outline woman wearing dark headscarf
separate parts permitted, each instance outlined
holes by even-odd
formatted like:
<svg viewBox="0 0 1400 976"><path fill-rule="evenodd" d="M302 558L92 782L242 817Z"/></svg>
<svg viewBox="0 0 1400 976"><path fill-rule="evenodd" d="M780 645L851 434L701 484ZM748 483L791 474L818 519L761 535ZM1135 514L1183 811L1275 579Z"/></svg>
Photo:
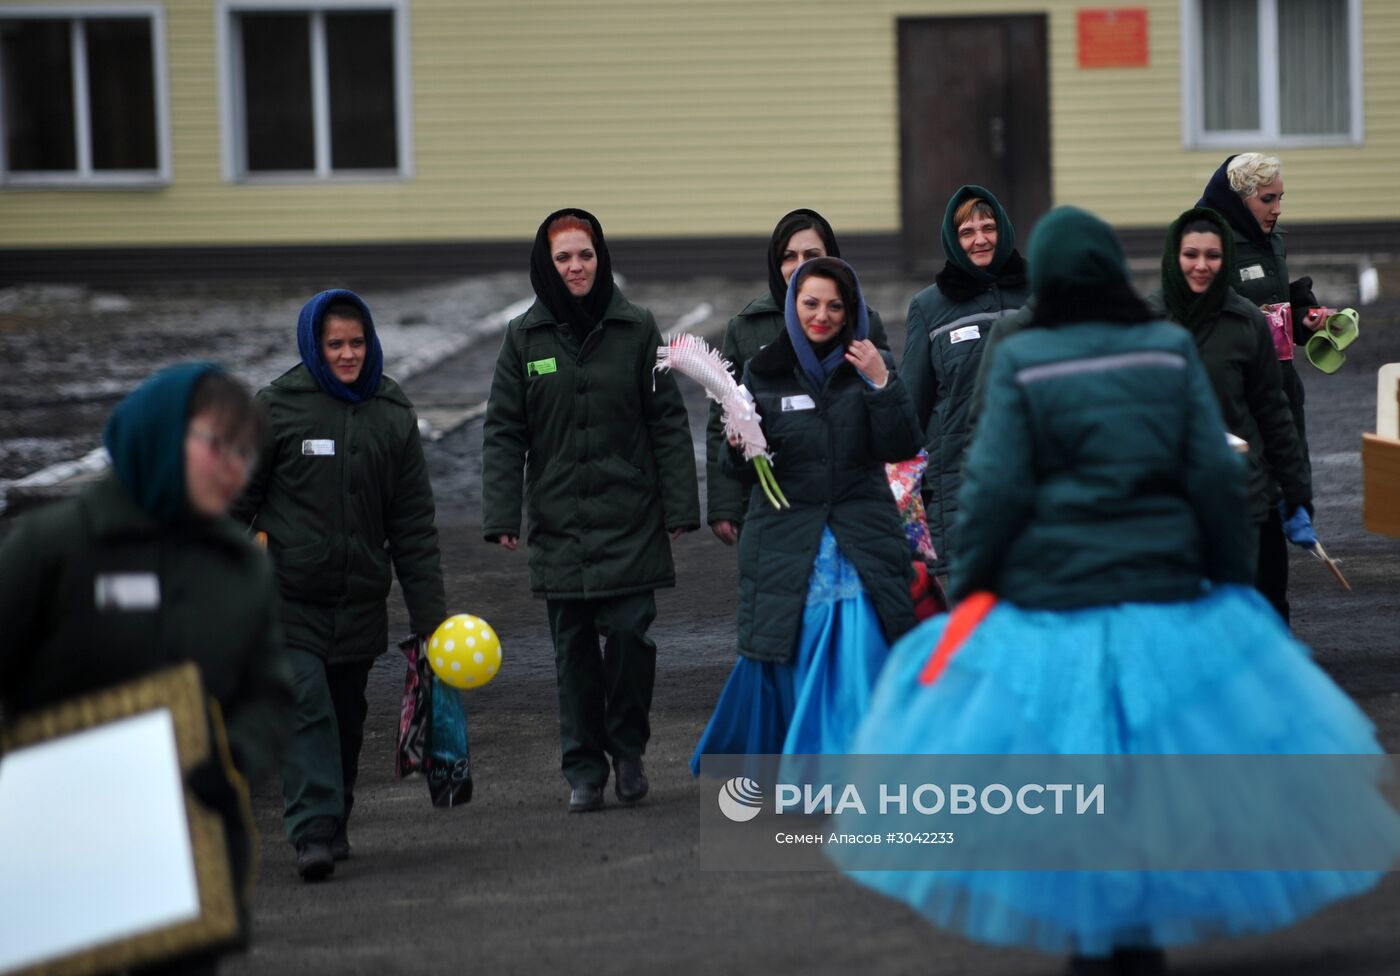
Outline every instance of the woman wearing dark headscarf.
<svg viewBox="0 0 1400 976"><path fill-rule="evenodd" d="M830 224L816 211L798 208L781 217L768 244L767 258L769 290L733 317L726 326L721 348L722 356L731 363L736 377L741 377L750 358L786 331L783 309L791 276L800 263L821 256L840 257L840 248ZM707 429L707 520L718 539L732 546L737 540L747 500L742 484L725 474L721 458L726 449L719 404L711 404ZM880 314L867 308L871 340L878 349L889 349Z"/></svg>
<svg viewBox="0 0 1400 976"><path fill-rule="evenodd" d="M925 511L936 555L935 572L946 573L963 455L971 427L971 401L986 336L997 321L1019 310L1026 300L1026 264L1015 248L1015 230L998 200L987 189L968 184L955 191L947 204L940 236L947 259L934 284L920 292L911 302L906 321L906 339L901 365L925 438L929 461L924 476Z"/></svg>
<svg viewBox="0 0 1400 976"><path fill-rule="evenodd" d="M1293 364L1293 345L1303 343L1324 323L1308 276L1289 282L1284 236L1276 225L1281 214L1284 183L1279 159L1258 153L1244 153L1227 157L1212 176L1195 206L1213 209L1225 218L1233 235L1234 260L1227 270L1230 287L1256 306L1271 306L1287 313L1292 332L1275 337L1283 390L1288 399L1306 472L1310 475L1310 460L1305 431L1304 388ZM1261 528L1260 588L1287 622L1290 616L1287 598L1288 556L1285 538L1312 531L1298 520L1286 529L1283 522L1298 510L1290 508L1286 514L1271 509Z"/></svg>
<svg viewBox="0 0 1400 976"><path fill-rule="evenodd" d="M296 677L297 700L292 740L283 763L284 832L297 851L297 868L305 881L323 879L350 854L347 826L352 806L367 707L365 689L372 662L389 647L386 603L393 571L399 580L414 633L430 634L446 616L433 498L413 406L396 382L383 374L383 353L368 306L353 291L331 290L317 294L301 309L296 336L301 361L257 394L271 418L271 432L257 474L233 512L265 537L277 573L286 643Z"/></svg>
<svg viewBox="0 0 1400 976"><path fill-rule="evenodd" d="M1252 586L1253 572L1244 464L1229 448L1213 392L1189 334L1154 317L1131 289L1122 249L1108 225L1081 210L1060 207L1041 220L1028 249L1034 312L1030 327L1004 340L991 364L986 398L965 465L950 586L959 607L918 627L895 647L850 751L863 754L1110 757L1124 755L1379 755L1372 725L1316 665ZM1040 871L1020 871L853 871L853 879L909 904L932 920L985 942L1074 954L1070 973L1155 974L1165 971L1162 947L1280 927L1379 881L1378 873L1300 872ZM1284 851L1315 840L1276 834L1200 789L1172 794L1192 822L1157 807L1163 838L1145 836L1114 807L1080 849L1089 863L1108 845L1123 844L1121 863L1153 863L1156 839L1208 838L1221 850L1266 837ZM1367 802L1381 860L1395 849L1398 818L1359 780L1346 799ZM844 867L860 867L842 851L829 851ZM978 841L959 830L959 848Z"/></svg>
<svg viewBox="0 0 1400 976"><path fill-rule="evenodd" d="M1194 208L1183 213L1169 228L1162 259L1162 288L1147 299L1154 311L1187 328L1191 333L1214 390L1226 429L1248 443L1249 491L1248 515L1257 536L1278 506L1280 486L1284 507L1298 522L1310 524L1307 508L1312 500L1309 475L1281 381L1279 367L1267 321L1257 307L1238 295L1229 283L1234 263L1232 232L1222 216L1209 208ZM1269 562L1279 556L1267 539L1260 538L1255 586L1279 609L1284 594L1269 591L1270 582L1280 579L1280 571Z"/></svg>
<svg viewBox="0 0 1400 976"><path fill-rule="evenodd" d="M777 480L792 507L774 510L730 449L725 455L731 471L749 480L750 500L739 548L738 660L693 756L692 771L699 774L703 754L823 754L843 751L893 640L914 625L909 554L883 465L917 453L919 434L908 395L888 355L870 343L866 308L853 270L837 258L817 258L801 264L792 277L785 303L785 332L750 360L743 382L755 398Z"/></svg>
<svg viewBox="0 0 1400 976"><path fill-rule="evenodd" d="M225 513L252 473L262 420L244 386L211 363L176 365L154 375L116 406L103 434L113 465L107 476L75 497L20 518L0 548L0 698L6 720L186 661L197 664L205 691L219 703L236 767L253 782L275 769L286 734L292 694L291 678L278 635L274 581L267 559ZM201 799L217 800L229 834L235 879L246 880L251 839L228 807L228 788L211 792L217 781L191 779L191 786ZM211 972L213 961L183 959L178 972Z"/></svg>
<svg viewBox="0 0 1400 976"><path fill-rule="evenodd" d="M531 278L537 300L526 313L509 323L499 352L485 419L483 455L483 535L512 551L518 546L522 493L527 503L530 586L545 601L556 656L563 774L571 786L570 812L601 808L611 757L617 797L626 803L640 800L648 790L642 759L650 736L649 718L657 649L646 633L656 614L654 590L675 585L669 540L700 526L694 454L684 405L670 372L652 374L661 339L651 312L628 301L615 285L601 225L585 210L567 209L550 214L539 227L531 254Z"/></svg>

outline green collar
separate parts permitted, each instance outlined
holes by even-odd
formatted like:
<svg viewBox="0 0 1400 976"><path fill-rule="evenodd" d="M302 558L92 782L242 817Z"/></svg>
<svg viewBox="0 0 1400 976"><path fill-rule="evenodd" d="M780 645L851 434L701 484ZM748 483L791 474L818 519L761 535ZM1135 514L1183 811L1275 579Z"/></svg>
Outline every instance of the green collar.
<svg viewBox="0 0 1400 976"><path fill-rule="evenodd" d="M646 318L639 307L634 305L623 296L620 289L614 288L613 296L599 324L604 326L609 322L620 322L643 323ZM521 321L520 328L529 329L545 325L560 325L542 302L536 299Z"/></svg>
<svg viewBox="0 0 1400 976"><path fill-rule="evenodd" d="M273 381L271 385L279 390L296 393L323 393L310 372L303 364L299 363ZM412 404L397 383L385 374L381 379L380 386L373 399L383 398L407 408L412 408Z"/></svg>

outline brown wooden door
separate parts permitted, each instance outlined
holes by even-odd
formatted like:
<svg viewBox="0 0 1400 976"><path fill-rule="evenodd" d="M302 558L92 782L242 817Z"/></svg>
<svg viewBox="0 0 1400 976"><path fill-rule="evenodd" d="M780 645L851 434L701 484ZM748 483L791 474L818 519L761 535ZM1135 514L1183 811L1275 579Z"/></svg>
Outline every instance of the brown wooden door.
<svg viewBox="0 0 1400 976"><path fill-rule="evenodd" d="M1049 101L1046 15L899 18L898 25L901 150L902 237L905 268L930 275L943 261L939 235L946 202L959 185L974 183L990 189L1004 205L1017 232L1018 248L1023 251L1033 223L1050 206Z"/></svg>

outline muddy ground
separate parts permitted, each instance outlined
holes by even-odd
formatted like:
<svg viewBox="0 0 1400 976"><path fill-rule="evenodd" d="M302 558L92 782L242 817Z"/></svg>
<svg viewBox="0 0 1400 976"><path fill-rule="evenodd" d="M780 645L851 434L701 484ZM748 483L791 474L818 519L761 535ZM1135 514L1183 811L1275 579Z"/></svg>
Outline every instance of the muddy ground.
<svg viewBox="0 0 1400 976"><path fill-rule="evenodd" d="M238 974L503 972L704 973L725 971L1052 975L1062 962L1039 954L990 950L933 929L905 909L831 874L707 871L698 848L698 805L703 799L685 764L733 661L734 554L702 529L675 544L679 586L658 596L659 667L647 763L652 795L635 809L610 802L600 814L567 816L558 760L555 685L543 603L529 597L524 556L486 545L480 537L480 420L429 443L450 608L488 618L501 635L506 665L490 686L466 695L477 792L470 806L446 812L430 808L425 783L392 779L392 747L404 664L387 654L371 673L368 732L351 835L355 855L324 885L306 886L295 877L290 848L281 840L276 785L263 785L255 803L264 848L252 950L224 968ZM132 303L105 316L92 312L93 296L67 297L70 310L45 319L0 305L0 354L10 376L0 402L0 435L14 460L0 474L10 479L96 444L96 430L117 395L158 361L225 348L250 357L244 375L263 382L293 360L289 323L305 293L289 292L246 297L211 294L193 306L181 295L116 296ZM1376 366L1400 359L1400 304L1365 309L1361 337L1343 370L1331 378L1305 368L1320 534L1356 589L1345 595L1313 559L1295 554L1292 585L1296 631L1377 723L1387 750L1400 753L1400 541L1367 534L1361 526L1360 432L1374 428ZM1392 974L1400 970L1400 877L1390 874L1378 890L1281 933L1173 953L1176 971L1193 974ZM462 323L478 321L521 295L523 276L445 286L435 293L366 293L380 321L394 324L385 344L429 344ZM716 336L725 318L764 287L754 281L684 281L628 287L630 298L653 307L663 329L707 301L717 310L697 329ZM498 338L485 338L406 382L418 403L460 410L484 399ZM892 279L865 283L897 343L902 336L902 312L918 283ZM704 403L686 383L698 451ZM407 629L402 605L391 602L393 631Z"/></svg>

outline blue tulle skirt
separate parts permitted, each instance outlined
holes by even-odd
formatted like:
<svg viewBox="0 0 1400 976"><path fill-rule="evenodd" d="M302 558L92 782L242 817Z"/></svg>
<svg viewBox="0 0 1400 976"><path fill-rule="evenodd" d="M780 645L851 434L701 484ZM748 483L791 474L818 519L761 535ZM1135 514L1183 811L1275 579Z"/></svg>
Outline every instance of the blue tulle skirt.
<svg viewBox="0 0 1400 976"><path fill-rule="evenodd" d="M949 618L944 614L929 620L897 642L850 750L862 754L994 754L1379 755L1372 723L1311 659L1263 598L1250 588L1222 585L1196 601L1172 604L1123 604L1059 612L1022 609L1004 602L996 605L930 686L917 680ZM989 944L1027 946L1053 952L1105 955L1120 946L1178 946L1213 936L1264 932L1290 924L1334 901L1368 890L1380 879L1376 872L1148 872L850 871L853 880L913 907L935 923ZM1217 824L1198 824L1201 831L1258 831L1268 825L1233 823L1222 810Z"/></svg>
<svg viewBox="0 0 1400 976"><path fill-rule="evenodd" d="M714 712L697 745L691 760L692 774L699 775L702 754L755 755L787 754L806 755L842 753L847 750L857 724L870 708L871 692L890 650L873 605L864 592L854 565L840 553L830 529L825 529L812 572L794 661L781 664L739 658L721 693Z"/></svg>

